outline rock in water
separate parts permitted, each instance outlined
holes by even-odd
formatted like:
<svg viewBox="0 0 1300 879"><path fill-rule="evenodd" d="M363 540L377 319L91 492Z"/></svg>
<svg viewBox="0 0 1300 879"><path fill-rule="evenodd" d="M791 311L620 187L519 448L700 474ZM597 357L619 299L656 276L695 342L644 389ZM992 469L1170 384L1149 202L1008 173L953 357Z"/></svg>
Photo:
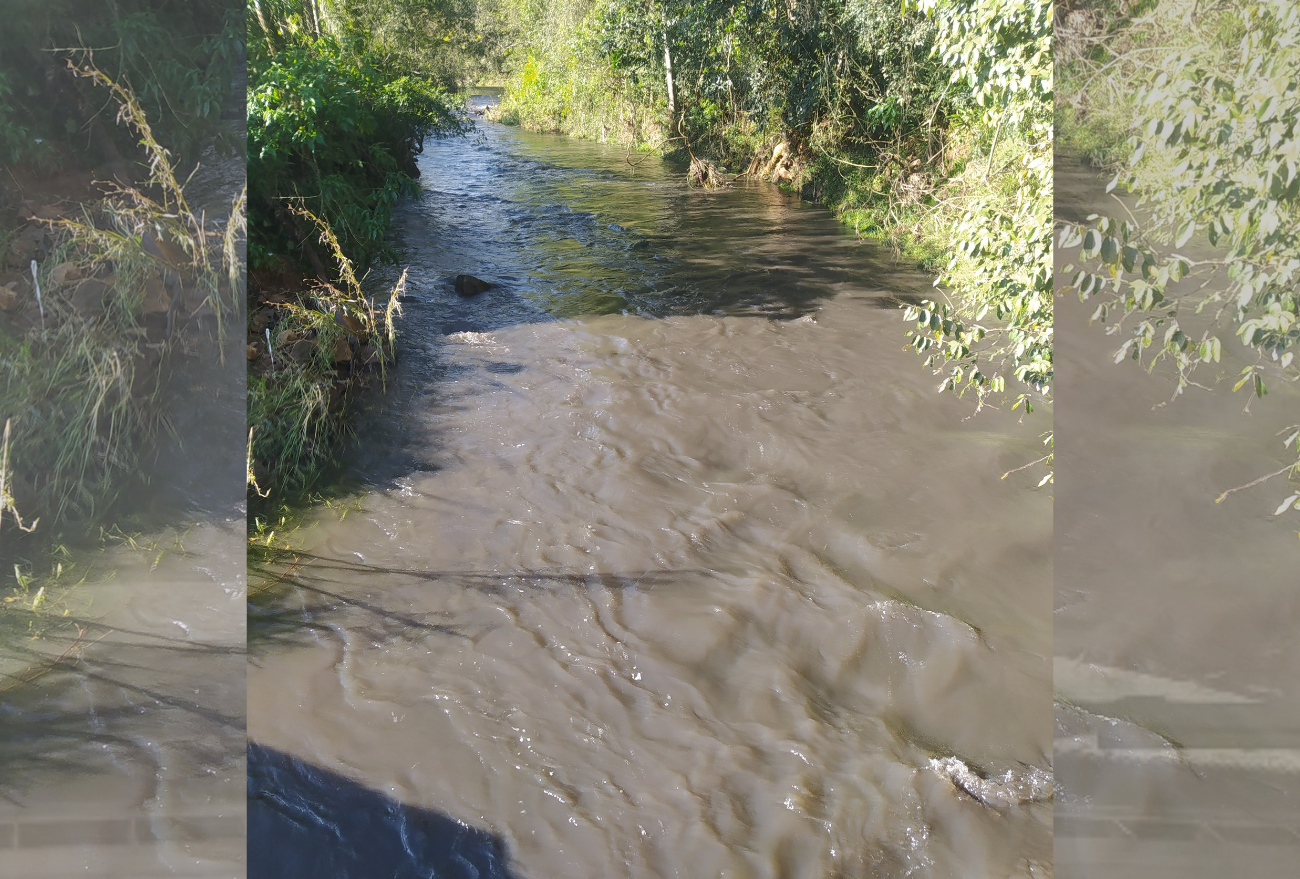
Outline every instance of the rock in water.
<svg viewBox="0 0 1300 879"><path fill-rule="evenodd" d="M460 274L455 277L454 282L454 288L457 293L464 296L470 296L477 295L496 286L491 283L467 274Z"/></svg>

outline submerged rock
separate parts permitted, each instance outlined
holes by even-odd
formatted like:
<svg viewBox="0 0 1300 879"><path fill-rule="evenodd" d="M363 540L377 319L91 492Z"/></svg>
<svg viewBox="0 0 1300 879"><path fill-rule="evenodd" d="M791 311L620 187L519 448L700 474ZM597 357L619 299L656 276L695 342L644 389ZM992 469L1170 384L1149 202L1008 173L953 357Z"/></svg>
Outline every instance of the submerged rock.
<svg viewBox="0 0 1300 879"><path fill-rule="evenodd" d="M465 296L471 296L480 294L496 286L489 282L468 274L460 274L455 277L453 284L455 291L459 294Z"/></svg>
<svg viewBox="0 0 1300 879"><path fill-rule="evenodd" d="M441 331L443 335L452 335L463 332L478 333L483 332L483 328L480 324L464 320L457 319L444 322L441 327Z"/></svg>
<svg viewBox="0 0 1300 879"><path fill-rule="evenodd" d="M1001 776L987 776L977 772L957 757L933 758L929 761L930 769L951 781L953 785L983 804L997 808L1003 808L1031 803L1053 800L1054 789L1052 773L1035 767L1027 767L1021 770L1010 769Z"/></svg>

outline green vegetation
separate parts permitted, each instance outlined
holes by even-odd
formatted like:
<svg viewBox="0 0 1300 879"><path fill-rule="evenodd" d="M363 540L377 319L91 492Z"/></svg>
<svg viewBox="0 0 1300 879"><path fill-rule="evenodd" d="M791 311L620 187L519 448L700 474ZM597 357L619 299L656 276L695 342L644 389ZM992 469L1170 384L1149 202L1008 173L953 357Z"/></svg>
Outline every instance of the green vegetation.
<svg viewBox="0 0 1300 879"><path fill-rule="evenodd" d="M219 323L237 300L242 279L238 245L242 230L242 204L232 205L232 218L222 230L209 227L190 206L143 114L125 90L97 72L87 71L121 100L126 117L153 157L152 194L145 190L124 187L103 201L51 216L44 230L28 225L26 234L12 237L0 257L20 256L31 264L30 274L3 287L4 324L0 326L0 410L7 422L5 506L17 522L20 511L50 530L66 524L80 527L104 524L122 487L136 478L139 463L165 427L159 396L167 362L181 338L181 325L192 315L211 315ZM164 241L170 258L158 255L156 241Z"/></svg>
<svg viewBox="0 0 1300 879"><path fill-rule="evenodd" d="M1032 0L814 0L799 3L648 0L571 0L548 4L500 0L494 20L502 23L507 92L497 114L500 121L681 155L693 183L709 186L744 176L778 182L826 205L863 236L886 242L940 273L941 294L906 311L916 325L911 341L941 378L940 390L974 391L980 405L1012 392L1016 407L1050 399L1052 374L1052 117L1051 2Z"/></svg>
<svg viewBox="0 0 1300 879"><path fill-rule="evenodd" d="M310 490L327 470L347 427L346 400L390 358L400 284L380 303L364 294L355 274L392 255L385 239L395 203L416 188L415 158L427 137L463 132L467 124L445 89L454 66L438 64L444 54L454 61L469 51L423 51L418 58L394 46L441 45L436 37L457 8L432 3L296 2L261 0L248 6L250 80L248 94L250 314L248 343L250 418L249 474L250 502L255 515L295 494Z"/></svg>
<svg viewBox="0 0 1300 879"><path fill-rule="evenodd" d="M249 117L250 264L255 270L289 262L293 268L309 270L325 283L332 283L338 268L327 265L334 256L290 208L301 203L330 226L347 257L363 267L386 253L385 236L396 199L413 191L417 174L413 163L425 137L463 130L450 100L433 81L398 73L360 36L340 40L326 29L318 33L302 21L300 12L265 2L250 7L250 27L263 30L250 47ZM343 34L353 33L351 27L341 27Z"/></svg>
<svg viewBox="0 0 1300 879"><path fill-rule="evenodd" d="M113 532L132 515L121 500L169 430L163 393L174 361L197 337L219 336L242 299L243 195L228 206L229 220L214 222L190 202L186 177L209 148L239 148L230 117L232 86L243 53L232 0L207 0L184 6L59 0L49 3L19 2L0 38L0 154L7 179L0 211L0 417L4 430L0 461L0 569L13 573L0 608L6 633L20 620L26 632L56 605L55 597L80 577L68 549ZM92 179L106 176L115 182L92 185Z"/></svg>
<svg viewBox="0 0 1300 879"><path fill-rule="evenodd" d="M1203 382L1234 335L1249 363L1231 380L1261 398L1271 382L1300 379L1294 352L1300 339L1296 285L1300 262L1300 177L1297 173L1297 125L1300 121L1300 47L1300 8L1284 0L1136 3L1101 0L1071 4L1063 17L1064 72L1071 100L1062 104L1062 124L1071 144L1115 173L1111 187L1122 186L1136 196L1137 215L1097 217L1084 227L1066 227L1062 246L1081 246L1082 265L1070 279L1081 298L1097 302L1093 320L1112 320L1128 333L1115 358L1169 366L1177 373L1176 393ZM1289 476L1295 489L1276 510L1300 509L1300 460L1266 477ZM1186 248L1204 234L1213 255L1193 259ZM1300 427L1287 430L1285 444L1300 456Z"/></svg>

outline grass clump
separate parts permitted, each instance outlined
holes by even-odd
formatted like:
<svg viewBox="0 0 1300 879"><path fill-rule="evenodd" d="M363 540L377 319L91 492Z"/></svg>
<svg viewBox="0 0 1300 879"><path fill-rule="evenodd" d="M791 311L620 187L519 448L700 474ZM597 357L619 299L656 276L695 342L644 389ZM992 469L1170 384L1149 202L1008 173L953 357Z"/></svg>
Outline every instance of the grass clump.
<svg viewBox="0 0 1300 879"><path fill-rule="evenodd" d="M142 463L168 429L160 393L174 355L184 350L192 327L215 324L217 333L241 298L242 194L234 201L228 221L219 229L190 207L168 151L159 144L135 94L100 71L89 58L74 71L110 93L119 105L118 123L135 132L148 161L149 175L140 186L115 184L99 202L40 208L37 216L23 204L17 224L0 244L0 314L0 416L7 424L2 514L18 525L20 512L40 527L24 541L12 539L6 529L0 560L7 563L68 536L89 534L111 521L124 488L139 479Z"/></svg>
<svg viewBox="0 0 1300 879"><path fill-rule="evenodd" d="M251 514L256 518L274 492L276 503L312 489L329 469L339 445L351 432L345 409L349 396L377 379L381 384L395 353L396 325L406 281L405 271L384 302L366 296L336 236L324 220L299 205L293 212L316 227L320 244L328 249L339 268L339 284L312 283L301 292L270 297L250 318L248 346L249 368L249 423L248 476Z"/></svg>

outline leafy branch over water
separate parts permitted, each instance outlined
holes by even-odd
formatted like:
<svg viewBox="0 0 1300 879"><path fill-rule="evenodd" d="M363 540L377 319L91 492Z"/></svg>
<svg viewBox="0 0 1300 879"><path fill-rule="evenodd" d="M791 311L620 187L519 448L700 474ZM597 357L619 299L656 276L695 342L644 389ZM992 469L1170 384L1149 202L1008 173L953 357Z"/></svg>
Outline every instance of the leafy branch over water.
<svg viewBox="0 0 1300 879"><path fill-rule="evenodd" d="M1139 86L1100 105L1076 99L1069 123L1092 134L1092 151L1115 171L1109 189L1124 188L1136 196L1136 212L1092 217L1085 226L1066 225L1059 240L1062 247L1080 247L1080 267L1069 267L1071 284L1082 299L1096 302L1093 320L1113 323L1128 336L1115 353L1116 363L1128 358L1152 369L1164 362L1176 371L1176 396L1190 386L1206 387L1199 376L1221 362L1225 344L1235 337L1248 361L1234 378L1234 388L1263 398L1270 382L1300 380L1295 351L1300 342L1300 161L1300 44L1300 7L1283 0L1222 0L1212 3L1172 2L1143 13L1137 6L1123 28L1107 34L1095 12L1111 5L1079 3L1064 27L1076 52L1065 59L1073 82L1093 84L1121 74ZM1285 444L1298 461L1242 488L1284 475L1300 484L1300 429L1287 429ZM1300 509L1300 491L1290 495L1276 510Z"/></svg>

